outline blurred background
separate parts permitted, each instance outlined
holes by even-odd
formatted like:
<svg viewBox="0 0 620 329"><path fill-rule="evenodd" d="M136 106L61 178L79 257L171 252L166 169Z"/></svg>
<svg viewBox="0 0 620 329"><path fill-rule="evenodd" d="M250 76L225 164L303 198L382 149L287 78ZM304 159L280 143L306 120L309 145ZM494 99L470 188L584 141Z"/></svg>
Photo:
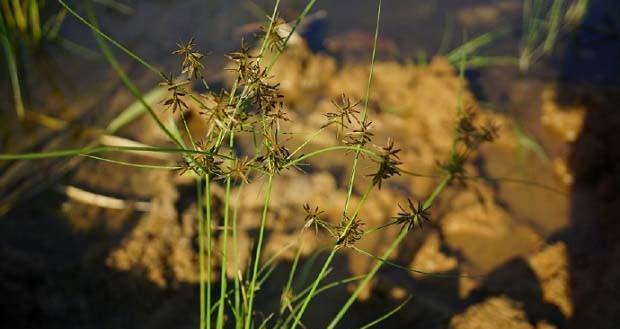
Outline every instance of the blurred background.
<svg viewBox="0 0 620 329"><path fill-rule="evenodd" d="M393 261L420 270L453 275L446 277L423 276L387 266L341 326L355 329L411 295L412 299L400 313L378 326L386 328L617 328L620 324L619 210L620 196L619 112L620 56L620 2L613 0L387 0L383 2L377 53L376 86L370 104L378 126L378 136L393 135L414 167L428 173L435 168L433 154L451 140L444 119L454 114L457 92L460 51L466 50L467 100L502 125L499 142L480 151L470 169L478 175L505 179L478 180L451 188L432 209L433 224L413 234ZM0 161L0 325L4 328L188 328L197 326L197 275L194 186L174 172L148 171L78 157L36 161ZM2 0L0 87L0 153L21 153L88 146L98 141L165 145L165 140L145 116L118 128L114 123L119 114L138 105L103 56L91 30L54 1ZM170 53L192 37L200 50L207 53L205 77L213 90L230 85L225 54L240 48L242 38L251 44L274 3L269 1L229 0L92 0L92 7L102 31L165 73L179 71L179 59ZM304 50L284 57L273 71L299 124L290 128L316 127L330 100L344 91L361 100L370 61L378 3L374 1L319 1L298 30ZM316 159L308 173L285 176L278 188L267 250L278 250L303 223L299 214L304 200L295 197L304 191L324 195L316 200L325 204L342 197L346 168L343 159ZM372 201L363 216L379 224L397 212L397 201L408 195L423 197L430 190L427 178L401 178ZM158 76L115 49L114 53L122 68L155 107L163 95ZM344 286L317 300L306 316L308 328L320 328L331 316L325 310L337 307L352 288ZM240 211L248 247L255 230L251 217L257 214L256 196L263 185L259 182L247 192ZM337 275L365 274L371 261L353 253L342 253L335 266ZM276 274L265 288L259 309L266 314L277 307L285 274ZM307 4L303 1L281 1L281 17L292 22ZM364 242L367 249L378 253L388 235ZM69 1L70 6L83 14L87 1ZM310 250L305 255L310 274L314 271ZM190 116L197 132L200 128L199 115ZM290 268L290 258L283 258L281 267ZM154 160L173 164L175 160L165 157Z"/></svg>

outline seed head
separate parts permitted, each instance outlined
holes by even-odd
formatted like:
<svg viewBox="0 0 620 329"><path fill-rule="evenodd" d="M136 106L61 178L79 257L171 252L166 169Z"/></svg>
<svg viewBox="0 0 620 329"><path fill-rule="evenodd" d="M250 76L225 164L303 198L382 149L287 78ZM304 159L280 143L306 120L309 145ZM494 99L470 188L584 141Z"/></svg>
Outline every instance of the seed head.
<svg viewBox="0 0 620 329"><path fill-rule="evenodd" d="M351 221L345 214L343 219L340 223L335 229L335 233L337 234L338 238L336 244L343 247L352 246L363 237L364 231L362 227L364 224L361 219L356 218Z"/></svg>
<svg viewBox="0 0 620 329"><path fill-rule="evenodd" d="M372 122L362 121L364 122L357 121L358 126L351 131L345 134L343 141L345 145L353 146L357 146L364 147L367 143L371 142L374 135L370 130L371 128Z"/></svg>
<svg viewBox="0 0 620 329"><path fill-rule="evenodd" d="M373 185L377 185L380 190L382 181L390 178L396 175L400 175L400 169L397 167L402 164L398 156L400 149L395 149L394 146L393 139L389 138L386 146L379 148L379 160L373 160L379 163L379 167L376 173L369 175L369 176L373 177Z"/></svg>
<svg viewBox="0 0 620 329"><path fill-rule="evenodd" d="M249 184L248 173L251 167L253 160L246 157L242 158L236 158L233 162L232 166L228 166L224 174L229 176L236 180L240 181L244 183Z"/></svg>
<svg viewBox="0 0 620 329"><path fill-rule="evenodd" d="M168 97L164 98L161 102L166 108L166 110L170 110L174 113L178 110L187 110L188 106L183 99L187 94L184 86L190 82L188 81L184 81L177 83L173 81L172 75L168 76L170 77L165 77L164 82L160 83L161 86L165 86L169 92Z"/></svg>
<svg viewBox="0 0 620 329"><path fill-rule="evenodd" d="M343 93L341 97L340 101L332 100L332 104L336 107L336 111L324 114L328 121L323 127L326 127L334 124L338 126L337 134L340 134L346 128L355 121L358 122L357 116L360 112L355 108L360 102L352 103L350 99Z"/></svg>
<svg viewBox="0 0 620 329"><path fill-rule="evenodd" d="M269 31L269 26L261 25L261 30L264 40L266 40L266 48L273 52L281 52L284 48L285 44L285 40L278 32L282 26L286 25L286 22L282 19L278 17L272 18L271 16L267 16L269 22L272 22L272 27Z"/></svg>
<svg viewBox="0 0 620 329"><path fill-rule="evenodd" d="M176 44L180 48L172 53L183 57L182 68L182 74L186 74L188 78L193 78L198 79L202 77L202 71L204 67L201 61L205 56L205 55L201 53L194 50L195 45L193 37L185 44Z"/></svg>
<svg viewBox="0 0 620 329"><path fill-rule="evenodd" d="M318 206L313 209L308 203L305 203L303 207L305 214L304 222L305 222L303 229L304 230L310 227L310 226L314 226L316 234L318 234L318 226L324 226L325 222L321 218L321 216L324 212L320 210Z"/></svg>
<svg viewBox="0 0 620 329"><path fill-rule="evenodd" d="M422 228L422 221L424 220L430 223L429 215L427 211L428 208L424 208L420 201L417 202L417 208L410 198L407 199L408 203L409 209L408 211L399 204L398 205L401 211L398 214L394 219L396 224L401 224L407 227L407 230L410 231L415 228L416 225Z"/></svg>

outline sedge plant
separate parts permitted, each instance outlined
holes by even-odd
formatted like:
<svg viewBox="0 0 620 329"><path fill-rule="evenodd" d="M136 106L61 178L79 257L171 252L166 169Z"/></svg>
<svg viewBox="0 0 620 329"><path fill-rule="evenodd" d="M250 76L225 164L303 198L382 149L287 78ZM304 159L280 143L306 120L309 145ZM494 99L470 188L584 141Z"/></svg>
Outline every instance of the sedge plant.
<svg viewBox="0 0 620 329"><path fill-rule="evenodd" d="M452 149L441 164L438 183L430 195L423 200L406 199L399 204L400 211L379 228L367 230L359 215L370 196L392 177L402 175L420 175L404 170L395 141L389 139L385 146L372 148L375 137L368 108L372 88L382 1L378 0L374 41L364 99L358 103L344 95L334 102L333 111L325 114L325 124L299 145L291 145L284 135L285 123L290 120L285 99L270 73L287 46L298 25L315 5L316 0L310 0L294 22L290 25L280 19L279 0L267 18L257 47L251 48L242 42L240 49L226 55L234 78L230 87L215 91L210 88L204 75L204 54L193 39L179 45L173 54L180 57L179 74L166 74L104 33L98 25L95 16L88 6L86 15L81 15L63 0L57 0L64 9L91 29L105 58L151 118L170 140L168 147L93 145L81 148L22 154L0 154L0 160L37 159L56 157L86 156L120 165L140 166L149 169L175 170L180 175L192 175L195 179L198 210L197 218L199 277L198 329L305 328L305 314L309 306L322 292L346 284L357 283L354 291L335 313L326 328L336 328L384 264L412 271L417 271L388 261L412 230L420 229L431 217L429 210L441 193L451 184L467 179L464 165L481 144L493 141L497 135L496 126L475 124L475 114L464 108L461 100L464 88L465 51L460 52L460 88ZM318 155L337 152L353 154L344 203L336 224L326 220L320 205L300 204L306 214L297 239L284 249L296 247L295 257L283 289L279 310L261 318L257 314L257 303L262 286L277 266L278 253L265 261L264 248L274 183L285 171L293 170ZM244 273L239 260L238 194L233 193L233 187L246 185L253 182L263 182L262 205L250 258ZM165 96L161 102L165 111L171 112L177 119L171 124L164 122L158 112L152 108L118 63L110 49L111 44L160 77ZM346 249L375 261L370 271L363 275L326 282L332 269L335 256ZM123 162L109 158L107 154L137 151L177 154L180 160L175 167ZM397 226L398 233L381 255L372 255L357 246L358 242L372 232ZM332 238L327 247L316 251L303 265L301 260L303 236L308 230L321 231ZM340 143L303 154L304 148L329 127L336 127ZM360 163L362 158L370 159L376 165L368 175L372 178L363 190L356 206L352 207L355 184L361 172ZM199 136L189 128L186 117L191 108L198 108L207 130ZM362 327L372 328L394 314L407 303L407 299L393 309ZM222 208L214 208L214 184L223 184ZM252 140L252 151L241 151L240 140ZM192 84L202 84L207 91L199 94L191 89ZM217 287L211 280L215 269L220 269ZM320 270L313 278L309 269L318 262ZM216 233L221 244L216 254ZM323 250L328 256L322 260Z"/></svg>

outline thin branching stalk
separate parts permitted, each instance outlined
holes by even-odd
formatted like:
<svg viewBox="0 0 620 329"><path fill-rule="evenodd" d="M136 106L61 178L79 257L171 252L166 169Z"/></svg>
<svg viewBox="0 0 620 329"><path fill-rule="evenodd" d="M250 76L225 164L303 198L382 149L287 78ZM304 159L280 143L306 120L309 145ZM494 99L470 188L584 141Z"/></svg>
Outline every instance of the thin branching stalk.
<svg viewBox="0 0 620 329"><path fill-rule="evenodd" d="M383 262L378 261L371 270L360 283L354 292L340 308L337 314L327 327L327 329L334 329L335 327L346 313L362 291L368 284L383 264ZM448 185L452 178L450 175L447 175L438 185L424 203L422 208L426 209L429 208L437 197ZM385 259L389 258L396 248L407 235L409 231L404 227L403 227L396 238L395 238L381 257Z"/></svg>
<svg viewBox="0 0 620 329"><path fill-rule="evenodd" d="M323 275L332 262L339 245L335 243L328 257L325 261L314 283L310 292L303 302L300 310L296 317L291 329L295 329L304 313L311 299L321 280ZM363 118L362 122L366 123L368 105L373 75L380 21L382 0L379 0L376 21L374 40L370 66L370 70L367 85L363 113ZM351 199L354 184L356 175L357 166L362 146L363 145L357 144L355 148L355 156L353 162L351 174L344 206L343 209L343 218L347 218L349 204ZM350 220L346 224L346 226L341 235L345 237L347 233L354 221L356 216L351 216ZM369 193L371 189L368 189L368 191L365 195ZM364 198L360 205L363 204Z"/></svg>
<svg viewBox="0 0 620 329"><path fill-rule="evenodd" d="M315 279L313 283L309 293L304 300L300 308L299 313L295 316L297 317L291 328L294 329L298 323L306 309L311 300L314 296L317 289L320 283L326 274L330 265L334 257L340 246L336 243L332 248L319 273ZM373 186L374 185L370 185L362 196L362 197L355 211L351 217L350 223L356 220L356 219L372 190Z"/></svg>

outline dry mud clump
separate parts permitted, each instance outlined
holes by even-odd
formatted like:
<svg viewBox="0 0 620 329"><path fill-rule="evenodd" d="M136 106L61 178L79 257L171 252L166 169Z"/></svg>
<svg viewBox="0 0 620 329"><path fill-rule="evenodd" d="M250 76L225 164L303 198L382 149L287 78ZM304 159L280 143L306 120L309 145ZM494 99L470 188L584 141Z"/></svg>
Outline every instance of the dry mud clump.
<svg viewBox="0 0 620 329"><path fill-rule="evenodd" d="M519 304L507 298L501 297L495 297L487 300L483 303L471 306L468 310L463 313L452 318L450 325L450 329L489 329L493 328L516 329L553 329L554 327L545 323L541 323L535 326L530 324L525 313L521 308Z"/></svg>

